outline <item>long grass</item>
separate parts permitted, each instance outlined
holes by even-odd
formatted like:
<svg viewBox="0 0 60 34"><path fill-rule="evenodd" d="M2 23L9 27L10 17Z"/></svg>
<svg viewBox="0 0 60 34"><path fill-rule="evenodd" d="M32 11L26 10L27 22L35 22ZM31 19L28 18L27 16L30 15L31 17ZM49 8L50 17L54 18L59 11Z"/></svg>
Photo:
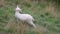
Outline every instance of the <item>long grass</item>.
<svg viewBox="0 0 60 34"><path fill-rule="evenodd" d="M10 32L12 34L60 34L60 13L58 9L60 9L60 8L56 8L58 7L53 3L49 2L45 2L43 1L39 3L35 3L35 2L29 0L29 3L28 0L24 1L26 0L22 1L24 0L20 0L19 5L23 12L23 13L27 13L33 16L35 20L34 23L36 24L37 28L35 29L24 23L18 22L17 21L17 20L14 15L15 11L15 7L16 7L15 3L17 1L13 1L15 2L9 0L10 1L5 0L7 1L4 0L2 1L0 1L1 4L0 5L1 9L0 7L0 25L1 23L0 27L0 31L6 32ZM45 3L42 3L43 2Z"/></svg>

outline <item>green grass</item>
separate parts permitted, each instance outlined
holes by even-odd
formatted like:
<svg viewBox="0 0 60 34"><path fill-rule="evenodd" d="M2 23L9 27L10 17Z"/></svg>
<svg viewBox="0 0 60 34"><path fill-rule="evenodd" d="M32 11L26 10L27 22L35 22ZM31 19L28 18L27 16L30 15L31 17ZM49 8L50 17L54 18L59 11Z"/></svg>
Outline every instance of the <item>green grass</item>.
<svg viewBox="0 0 60 34"><path fill-rule="evenodd" d="M60 18L58 14L60 13L59 10L60 8L58 8L57 12L56 11L52 11L50 10L51 12L48 11L47 6L49 5L44 3L34 4L34 3L27 3L27 4L23 4L21 5L20 3L19 5L22 8L23 13L27 13L33 16L35 20L34 22L35 22L35 24L41 25L42 27L47 28L49 30L46 32L46 34L53 34L53 32L57 34L59 33L60 34ZM15 5L12 5L12 6L9 4L8 5L4 5L3 7L0 8L0 31L5 31L5 32L12 32L10 29L5 30L4 28L8 22L9 23L12 18L14 22L15 21L14 13L15 13L15 7L17 7ZM26 32L27 34L39 34L39 32L36 32L36 33L34 31L31 31L30 30ZM50 9L53 8L50 5L49 7L51 7ZM58 15L56 18L55 13L56 13L56 15ZM54 12L52 13L52 12ZM12 1L13 2L13 1ZM13 4L14 4L14 3ZM57 8L56 8L57 9ZM47 9L47 10L46 9ZM59 17L59 18L58 17ZM48 32L49 31L49 32ZM41 32L40 33L41 33Z"/></svg>

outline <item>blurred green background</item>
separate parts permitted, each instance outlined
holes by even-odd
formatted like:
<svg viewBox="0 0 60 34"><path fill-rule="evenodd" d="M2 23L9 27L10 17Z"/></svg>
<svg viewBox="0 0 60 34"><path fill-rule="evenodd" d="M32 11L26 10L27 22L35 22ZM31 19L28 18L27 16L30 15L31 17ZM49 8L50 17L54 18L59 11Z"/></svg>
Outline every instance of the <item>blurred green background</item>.
<svg viewBox="0 0 60 34"><path fill-rule="evenodd" d="M38 32L35 28L35 31L32 27L32 29L25 32L27 33L24 34L60 34L60 0L0 0L0 34L14 34L16 32L14 32L10 29L5 29L5 28L8 23L15 23L16 22L15 15L15 9L17 5L17 3L22 10L24 14L25 13L29 14L33 16L35 20L34 22L37 26L37 30L38 28L39 30ZM33 29L34 31L31 30ZM12 24L10 24L10 25L11 25ZM9 26L8 25L8 27L9 27Z"/></svg>

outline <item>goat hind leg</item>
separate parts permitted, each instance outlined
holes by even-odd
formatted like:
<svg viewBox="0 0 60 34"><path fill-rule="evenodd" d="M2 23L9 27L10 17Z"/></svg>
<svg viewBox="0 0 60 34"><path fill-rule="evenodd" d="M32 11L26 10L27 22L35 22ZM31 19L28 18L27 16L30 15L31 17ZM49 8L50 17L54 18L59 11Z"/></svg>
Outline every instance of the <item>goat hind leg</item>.
<svg viewBox="0 0 60 34"><path fill-rule="evenodd" d="M32 22L28 23L31 25L35 28L36 28L36 25Z"/></svg>

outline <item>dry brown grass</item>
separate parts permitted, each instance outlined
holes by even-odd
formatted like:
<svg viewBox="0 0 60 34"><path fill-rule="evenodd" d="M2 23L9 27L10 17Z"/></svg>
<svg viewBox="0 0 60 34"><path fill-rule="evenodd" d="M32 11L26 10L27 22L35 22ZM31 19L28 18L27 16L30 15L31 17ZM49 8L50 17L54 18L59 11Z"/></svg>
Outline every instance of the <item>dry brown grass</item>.
<svg viewBox="0 0 60 34"><path fill-rule="evenodd" d="M59 13L57 13L56 6L55 7L53 2L52 5L50 2L49 5L45 8L45 12L49 13L53 16L58 18L59 17Z"/></svg>
<svg viewBox="0 0 60 34"><path fill-rule="evenodd" d="M4 4L4 0L0 0L0 6L2 6Z"/></svg>
<svg viewBox="0 0 60 34"><path fill-rule="evenodd" d="M30 25L28 25L24 22L22 22L18 21L17 23L11 20L7 25L5 28L6 29L11 29L12 30L14 34L24 34L28 32L29 31L39 34L43 34L48 30L46 28L37 24L37 26L36 24L37 28L32 28L28 26Z"/></svg>
<svg viewBox="0 0 60 34"><path fill-rule="evenodd" d="M37 28L35 29L30 30L38 34L46 34L47 30L48 29L40 25L36 24Z"/></svg>

